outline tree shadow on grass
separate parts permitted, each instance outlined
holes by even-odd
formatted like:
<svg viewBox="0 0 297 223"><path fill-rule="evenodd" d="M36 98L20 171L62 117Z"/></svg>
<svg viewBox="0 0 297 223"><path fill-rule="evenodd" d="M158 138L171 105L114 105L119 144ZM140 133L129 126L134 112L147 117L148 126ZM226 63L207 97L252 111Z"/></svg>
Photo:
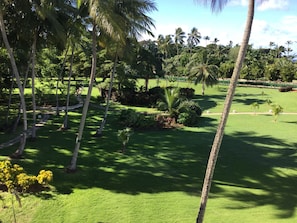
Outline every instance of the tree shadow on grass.
<svg viewBox="0 0 297 223"><path fill-rule="evenodd" d="M25 155L25 159L19 161L25 169L36 175L40 169L51 169L54 173L54 180L52 184L58 194L69 194L75 189L101 188L115 192L135 195L141 193L157 193L173 191L179 191L199 196L201 189L208 157L215 131L196 128L141 132L135 131L128 146L127 153L119 153L121 146L116 136L118 126L111 120L106 127L104 135L100 138L93 138L90 133L98 126L87 125L78 159L78 167L77 172L70 174L65 173L64 167L69 164L74 146L75 129L65 132L58 132L55 127L46 127L40 131L38 141L28 143L29 148ZM297 200L297 196L295 192L296 178L296 144L292 145L268 135L259 135L254 132L238 132L225 135L216 169L211 193L217 196L227 197L233 200L245 202L251 206L273 205L278 211L277 218L288 218L294 216ZM204 118L204 125L209 125L214 129L216 120L210 118ZM235 186L237 190L228 190L223 186ZM261 190L261 194L253 193L253 190ZM246 207L227 207L233 209Z"/></svg>
<svg viewBox="0 0 297 223"><path fill-rule="evenodd" d="M209 110L216 107L218 103L218 101L221 101L223 103L224 98L225 100L225 95L208 95L200 96L194 95L196 96L192 99L196 102L198 102L199 106L201 107L203 111Z"/></svg>
<svg viewBox="0 0 297 223"><path fill-rule="evenodd" d="M233 186L237 188L244 188L241 190L234 190L234 192L222 192L223 196L229 197L233 200L245 202L245 205L241 207L228 207L232 209L251 208L255 206L273 205L277 211L275 213L278 218L289 218L295 215L297 196L295 192L297 183L296 174L296 163L297 159L296 152L297 144L288 144L280 140L272 138L266 135L258 136L252 136L256 134L252 132L247 133L237 132L224 140L223 145L215 175L216 185L219 187L223 185Z"/></svg>

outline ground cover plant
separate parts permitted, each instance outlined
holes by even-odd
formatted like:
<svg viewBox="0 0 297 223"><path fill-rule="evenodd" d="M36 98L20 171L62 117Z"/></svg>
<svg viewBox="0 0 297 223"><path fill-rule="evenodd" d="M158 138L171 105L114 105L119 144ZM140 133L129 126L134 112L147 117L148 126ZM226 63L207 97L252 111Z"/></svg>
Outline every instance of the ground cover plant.
<svg viewBox="0 0 297 223"><path fill-rule="evenodd" d="M197 215L200 192L209 151L218 121L226 89L225 85L209 88L203 97L196 93L194 99L205 110L197 126L162 130L134 131L125 154L119 153L122 146L117 137L118 130L123 128L117 120L121 110L127 107L113 104L104 133L100 139L92 137L103 114L103 110L91 106L78 161L78 169L76 173L66 175L65 168L70 162L81 111L77 110L70 112L70 129L66 131L58 131L63 117L52 116L46 125L38 130L38 139L33 142L28 142L23 159L12 161L22 165L29 173L36 175L40 169L49 169L53 172L54 178L52 183L53 191L28 196L24 199L22 208L16 207L17 218L24 222L175 222L193 222ZM205 218L205 222L244 222L296 222L296 205L297 200L295 190L297 170L296 165L296 131L297 115L281 114L276 122L269 112L270 106L266 103L267 99L279 104L284 108L284 112L297 112L296 92L281 93L276 89L245 88L237 88L237 90L228 124L214 178L214 182ZM12 222L12 217L10 209L1 207L0 218L3 222ZM5 160L14 148L1 149L1 159ZM128 107L138 111L154 111L154 109L139 107ZM259 107L255 115L251 103L258 101ZM0 134L0 141L3 142L11 136ZM188 85L185 83L175 83L181 85ZM249 114L239 114L242 112L249 112ZM196 92L200 92L198 85ZM9 207L9 202L4 205Z"/></svg>

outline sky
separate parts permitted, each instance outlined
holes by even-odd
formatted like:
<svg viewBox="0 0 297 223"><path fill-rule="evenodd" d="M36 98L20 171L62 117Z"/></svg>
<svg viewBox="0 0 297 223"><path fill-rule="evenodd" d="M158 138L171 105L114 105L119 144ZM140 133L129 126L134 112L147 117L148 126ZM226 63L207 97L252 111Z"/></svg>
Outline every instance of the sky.
<svg viewBox="0 0 297 223"><path fill-rule="evenodd" d="M231 40L234 44L240 44L242 39L248 7L248 0L230 0L220 12L212 12L210 5L206 6L197 0L155 0L158 11L151 12L149 15L154 21L155 26L152 30L156 39L160 33L163 35L174 34L176 28L181 27L186 34L190 32L193 27L196 27L201 34L202 37L207 36L211 37L209 43L215 38L219 40L218 44L228 45ZM261 4L256 0L256 4L254 20L252 28L252 32L249 43L255 48L263 47L261 48L269 47L270 42L287 47L286 42L290 40L294 43L290 46L297 55L297 0L262 0ZM207 42L202 38L200 43L203 47ZM148 39L148 36L143 36L143 39Z"/></svg>

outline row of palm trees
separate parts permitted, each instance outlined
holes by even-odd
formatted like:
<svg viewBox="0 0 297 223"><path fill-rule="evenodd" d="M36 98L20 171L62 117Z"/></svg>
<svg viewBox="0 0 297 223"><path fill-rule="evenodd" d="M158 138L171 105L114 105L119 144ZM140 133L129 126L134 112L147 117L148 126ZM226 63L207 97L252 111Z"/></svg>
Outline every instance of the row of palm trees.
<svg viewBox="0 0 297 223"><path fill-rule="evenodd" d="M192 49L198 46L201 42L202 37L206 42L206 46L210 38L209 36L205 36L203 37L196 27L193 27L189 33L187 34L183 31L181 27L179 27L175 29L175 33L171 36L170 34L165 36L161 34L158 37L156 41L157 45L158 45L159 49L164 56L164 60L165 59L175 54L169 51L171 51L170 47L171 45L175 45L176 54L179 55L182 49L185 45L185 43L187 43L187 47L192 51ZM219 42L218 38L213 38L215 39L211 42L215 44Z"/></svg>
<svg viewBox="0 0 297 223"><path fill-rule="evenodd" d="M34 80L35 80L36 48L52 44L54 44L65 49L65 59L70 51L72 55L75 48L82 42L81 39L85 32L91 33L92 55L91 72L90 72L88 92L84 104L82 116L71 163L69 167L70 172L76 170L76 161L82 138L84 126L97 68L97 57L98 41L100 38L100 44L108 48L112 44L116 43L116 49L113 56L117 58L126 44L129 38L136 38L142 33L147 33L152 35L151 29L154 25L152 20L147 14L156 9L154 2L149 0L144 1L140 0L122 1L115 0L105 1L98 0L94 1L88 0L66 1L43 0L39 1L35 1L4 1L0 7L0 24L1 32L6 48L8 52L14 76L18 84L19 91L24 124L24 128L22 140L19 148L15 151L14 156L18 157L22 155L26 144L27 132L28 128L27 121L26 103L24 97L24 85L22 85L17 63L12 48L17 48L17 40L13 38L14 34L23 40L28 47L23 46L22 50L29 50L31 55L29 61L32 72L32 77L33 129L32 137L34 134L35 121L36 117L35 112L36 107L35 103ZM15 23L21 23L20 20L15 21L11 19L22 13L23 20L28 21L32 21L31 26L19 33L13 27ZM22 33L33 33L32 38L26 38Z"/></svg>

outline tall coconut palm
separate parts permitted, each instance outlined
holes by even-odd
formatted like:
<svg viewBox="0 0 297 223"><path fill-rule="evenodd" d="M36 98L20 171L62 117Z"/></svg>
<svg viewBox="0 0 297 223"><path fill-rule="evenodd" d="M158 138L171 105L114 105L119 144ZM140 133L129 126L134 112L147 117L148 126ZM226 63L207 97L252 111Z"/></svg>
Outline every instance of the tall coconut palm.
<svg viewBox="0 0 297 223"><path fill-rule="evenodd" d="M40 40L39 36L46 34L48 39L53 39L60 44L64 42L66 34L64 27L59 20L67 21L69 18L70 9L72 8L66 0L64 1L53 2L52 0L45 0L42 2L30 1L32 9L32 21L31 25L33 30L32 58L32 96L33 114L32 137L34 140L36 137L36 117L35 82L35 68L37 41ZM58 110L58 103L57 105L57 112ZM59 18L60 15L63 19Z"/></svg>
<svg viewBox="0 0 297 223"><path fill-rule="evenodd" d="M171 51L173 44L172 36L171 35L167 35L164 37L163 35L159 35L156 42L157 42L158 47L163 56L163 59L165 59L171 56Z"/></svg>
<svg viewBox="0 0 297 223"><path fill-rule="evenodd" d="M32 88L32 97L33 113L33 117L32 134L32 139L35 139L36 137L36 107L35 90L35 72L36 54L37 36L37 32L35 31L33 35L34 35L33 39L32 50L32 77L31 82Z"/></svg>
<svg viewBox="0 0 297 223"><path fill-rule="evenodd" d="M119 57L125 53L125 51L129 51L129 43L130 39L133 39L143 32L147 33L152 35L150 28L154 25L151 18L145 15L145 13L156 9L153 3L148 1L143 1L135 0L129 2L129 1L121 3L121 7L118 12L122 20L126 21L126 37L125 43L120 45L118 42L116 45L115 56L113 68L110 77L110 83L109 87L104 116L100 126L97 130L95 135L100 136L105 126L106 121L109 108L109 104L111 96L111 91L113 86L113 82Z"/></svg>
<svg viewBox="0 0 297 223"><path fill-rule="evenodd" d="M220 41L219 40L218 38L214 38L213 42L212 40L213 44L217 45L216 44Z"/></svg>
<svg viewBox="0 0 297 223"><path fill-rule="evenodd" d="M208 36L204 36L203 38L205 41L206 47L207 45L207 44L210 39L210 37Z"/></svg>
<svg viewBox="0 0 297 223"><path fill-rule="evenodd" d="M177 55L179 55L179 50L180 46L184 44L184 39L186 38L186 34L185 33L182 29L183 28L179 27L175 30L174 40L175 46L176 44Z"/></svg>
<svg viewBox="0 0 297 223"><path fill-rule="evenodd" d="M216 162L218 157L219 151L223 137L226 124L229 114L231 106L239 76L242 65L248 45L249 40L251 32L254 15L255 0L249 0L245 31L244 32L242 41L239 52L233 72L230 82L230 85L226 96L225 103L222 114L212 146L206 170L202 191L200 205L196 222L198 223L202 223L204 218L205 211L209 193L215 168ZM211 0L207 1L205 0L206 3L210 3L212 10L221 10L224 5L229 1L227 0Z"/></svg>
<svg viewBox="0 0 297 223"><path fill-rule="evenodd" d="M0 5L0 27L3 40L4 43L8 53L13 72L16 79L17 84L19 91L20 98L22 111L23 113L23 131L21 139L21 142L19 147L14 154L15 157L19 157L23 152L26 144L27 132L27 116L26 105L25 100L23 87L20 78L19 72L16 63L14 55L9 43L6 32L6 29L3 17L4 15L4 9L2 5Z"/></svg>
<svg viewBox="0 0 297 223"><path fill-rule="evenodd" d="M217 84L218 80L217 79L217 75L219 71L219 69L216 65L210 64L208 62L209 58L207 50L203 50L201 51L196 53L190 58L190 62L186 65L186 67L189 73L189 79L193 79L196 86L199 83L203 84L202 85L202 95L206 94L205 93L205 87L208 86L212 86L216 84Z"/></svg>
<svg viewBox="0 0 297 223"><path fill-rule="evenodd" d="M99 0L95 1L91 0L78 0L77 2L79 7L83 3L89 6L89 14L91 18L93 30L92 31L92 65L90 77L88 90L84 105L81 119L74 150L70 165L68 168L69 171L75 171L77 160L82 138L89 104L94 83L97 60L96 58L97 54L97 47L96 49L98 31L103 32L107 34L120 43L120 42L124 43L128 35L137 36L144 30L149 30L149 28L153 23L145 13L155 9L155 6L153 2L148 0L146 1L135 0L131 1L107 1ZM136 15L147 19L141 20L137 20Z"/></svg>
<svg viewBox="0 0 297 223"><path fill-rule="evenodd" d="M71 162L67 169L70 173L76 170L76 165L84 129L86 119L91 96L95 78L97 63L97 36L99 32L103 30L111 34L113 31L113 25L111 22L111 17L110 12L113 4L109 1L77 0L77 4L78 8L88 7L89 17L91 18L92 34L92 61L88 90L84 103L81 120L76 138L75 146L72 157Z"/></svg>
<svg viewBox="0 0 297 223"><path fill-rule="evenodd" d="M287 47L286 49L287 53L287 57L289 57L289 55L292 50L290 47L293 43L291 40L287 40L289 41L286 41Z"/></svg>
<svg viewBox="0 0 297 223"><path fill-rule="evenodd" d="M191 52L192 50L192 48L196 46L200 43L201 35L197 28L195 27L192 28L190 33L188 33L188 40L187 38L188 45L190 49Z"/></svg>

